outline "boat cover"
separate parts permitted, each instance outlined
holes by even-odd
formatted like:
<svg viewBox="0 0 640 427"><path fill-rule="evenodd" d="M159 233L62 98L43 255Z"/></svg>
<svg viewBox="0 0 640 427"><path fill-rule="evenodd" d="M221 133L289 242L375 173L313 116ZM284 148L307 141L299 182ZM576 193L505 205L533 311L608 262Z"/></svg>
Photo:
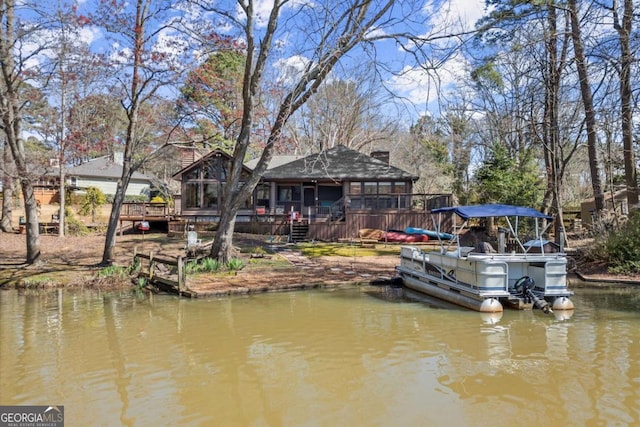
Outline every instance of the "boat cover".
<svg viewBox="0 0 640 427"><path fill-rule="evenodd" d="M501 217L510 216L521 217L542 218L551 220L554 218L544 214L532 208L500 204L485 204L483 205L476 205L438 208L431 211L431 213L438 213L453 212L465 220L470 218L493 217Z"/></svg>

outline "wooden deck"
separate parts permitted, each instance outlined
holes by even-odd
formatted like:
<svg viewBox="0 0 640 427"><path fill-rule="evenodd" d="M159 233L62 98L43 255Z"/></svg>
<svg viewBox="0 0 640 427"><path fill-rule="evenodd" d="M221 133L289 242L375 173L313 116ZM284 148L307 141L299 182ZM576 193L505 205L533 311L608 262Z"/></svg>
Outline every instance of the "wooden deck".
<svg viewBox="0 0 640 427"><path fill-rule="evenodd" d="M171 207L166 203L131 202L129 203L123 203L120 213L119 220L120 224L119 231L121 235L129 227L124 224L130 222L130 228L135 229L136 225L142 222L155 223L163 223L163 228L167 228L170 221L175 220L175 216Z"/></svg>
<svg viewBox="0 0 640 427"><path fill-rule="evenodd" d="M433 229L432 221L429 211L420 209L348 209L342 219L338 221L325 218L301 216L297 222L305 224L308 228L306 235L306 240L335 241L358 238L360 229L400 230L410 227ZM140 222L145 221L165 224L169 235L186 235L189 230L193 230L202 236L214 234L217 228L217 223L211 220L212 216L175 215L172 209L165 203L152 204L148 203L125 203L121 210L120 219L120 232L124 231L126 223L130 223L133 229ZM291 231L289 225L288 214L261 214L243 215L241 220L237 220L235 228L236 232L269 235L289 235Z"/></svg>

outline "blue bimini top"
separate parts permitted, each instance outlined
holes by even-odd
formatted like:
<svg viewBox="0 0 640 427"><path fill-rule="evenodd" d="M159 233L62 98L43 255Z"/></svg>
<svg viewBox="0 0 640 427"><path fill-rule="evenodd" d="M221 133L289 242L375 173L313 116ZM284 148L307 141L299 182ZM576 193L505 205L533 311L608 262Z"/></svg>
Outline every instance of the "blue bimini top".
<svg viewBox="0 0 640 427"><path fill-rule="evenodd" d="M472 218L497 217L507 217L511 216L518 217L522 217L539 218L551 220L554 218L544 214L532 208L508 205L500 204L485 204L483 205L476 205L452 207L446 207L434 209L430 213L442 213L453 212L465 220Z"/></svg>

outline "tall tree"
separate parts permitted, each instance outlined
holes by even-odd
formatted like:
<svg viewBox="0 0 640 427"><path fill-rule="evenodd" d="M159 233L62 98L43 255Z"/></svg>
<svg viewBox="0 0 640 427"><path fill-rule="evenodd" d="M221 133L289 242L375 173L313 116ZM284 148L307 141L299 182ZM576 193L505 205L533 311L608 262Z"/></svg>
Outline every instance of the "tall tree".
<svg viewBox="0 0 640 427"><path fill-rule="evenodd" d="M619 65L620 85L621 123L624 155L625 179L627 190L627 197L629 208L635 210L640 209L639 203L639 194L635 154L633 143L633 108L632 101L633 93L631 81L632 77L632 65L636 61L631 45L631 40L633 27L634 11L633 0L623 0L623 13L621 21L618 12L617 1L614 0L612 5L614 29L618 32L620 48L620 61Z"/></svg>
<svg viewBox="0 0 640 427"><path fill-rule="evenodd" d="M414 171L420 178L414 185L414 191L421 193L443 193L450 192L453 186L454 167L450 153L449 142L442 123L428 115L423 115L411 126L407 140L398 145L399 156L404 168Z"/></svg>
<svg viewBox="0 0 640 427"><path fill-rule="evenodd" d="M0 69L2 80L0 86L0 117L2 129L5 135L7 145L11 152L20 184L25 207L26 233L26 243L27 249L26 260L30 265L36 262L41 258L38 214L38 210L32 182L28 168L28 161L22 134L22 121L24 108L28 105L29 99L25 96L30 91L22 91L25 79L25 73L34 72L26 69L26 61L31 58L25 56L24 44L29 36L36 30L36 26L21 26L17 19L17 8L22 4L13 0L5 0L0 3ZM36 55L33 51L28 55Z"/></svg>
<svg viewBox="0 0 640 427"><path fill-rule="evenodd" d="M140 168L149 155L150 140L156 140L155 149L158 150L164 144L156 142L158 135L145 128L148 122L145 115L151 112L150 102L159 102L159 89L175 83L175 75L188 62L184 56L184 47L176 41L168 41L172 26L177 23L175 17L178 12L172 8L173 1L165 0L137 0L131 3L101 2L92 18L92 22L105 28L114 39L114 45L120 49L112 55L109 65L113 67L115 83L112 91L122 96L122 106L127 118L126 130L122 138L123 159L122 172L118 180L108 223L102 260L102 264L110 264L114 257L115 240L120 212L132 174Z"/></svg>
<svg viewBox="0 0 640 427"><path fill-rule="evenodd" d="M580 88L585 117L585 123L587 135L587 143L589 158L589 167L591 175L591 182L595 200L596 216L600 216L604 208L604 195L601 182L597 146L597 123L593 99L588 70L588 65L585 53L584 47L577 0L568 0L567 4L570 17L571 29L571 36L573 43L576 67L579 78Z"/></svg>
<svg viewBox="0 0 640 427"><path fill-rule="evenodd" d="M178 102L178 106L182 113L190 117L196 126L196 132L204 144L209 147L221 148L231 151L239 132L242 109L242 78L245 65L245 58L241 44L235 43L230 39L221 37L219 51L210 54L204 63L188 73L185 84L181 89L181 96Z"/></svg>
<svg viewBox="0 0 640 427"><path fill-rule="evenodd" d="M2 137L2 161L0 169L2 173L2 214L0 220L0 231L5 232L13 232L12 216L13 208L13 202L15 183L15 168L10 148L6 142L6 138Z"/></svg>

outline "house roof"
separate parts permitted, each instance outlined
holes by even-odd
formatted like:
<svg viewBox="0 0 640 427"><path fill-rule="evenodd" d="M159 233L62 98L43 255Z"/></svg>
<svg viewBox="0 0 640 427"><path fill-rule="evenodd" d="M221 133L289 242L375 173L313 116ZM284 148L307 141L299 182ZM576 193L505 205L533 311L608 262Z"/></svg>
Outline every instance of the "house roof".
<svg viewBox="0 0 640 427"><path fill-rule="evenodd" d="M222 156L228 159L232 159L230 155L219 149L214 150L208 153L204 156L189 165L185 166L179 171L172 175L172 179L178 180L182 180L182 175L199 166L205 162L210 158L216 156ZM248 171L251 170L246 165L242 166Z"/></svg>
<svg viewBox="0 0 640 427"><path fill-rule="evenodd" d="M332 148L267 170L262 179L276 180L289 179L329 179L342 180L346 179L357 180L417 180L418 177L396 167L390 165L385 162L354 150L342 145L338 145Z"/></svg>
<svg viewBox="0 0 640 427"><path fill-rule="evenodd" d="M284 165L299 159L305 157L301 155L281 155L279 156L273 156L268 165L267 170ZM256 158L249 161L244 164L251 169L255 169L260 158Z"/></svg>
<svg viewBox="0 0 640 427"><path fill-rule="evenodd" d="M122 165L115 163L109 156L99 157L100 158L93 159L74 167L68 168L66 172L67 176L77 176L93 178L120 178L122 174ZM139 172L134 172L132 175L132 179L139 180L145 180L151 182L151 178Z"/></svg>

